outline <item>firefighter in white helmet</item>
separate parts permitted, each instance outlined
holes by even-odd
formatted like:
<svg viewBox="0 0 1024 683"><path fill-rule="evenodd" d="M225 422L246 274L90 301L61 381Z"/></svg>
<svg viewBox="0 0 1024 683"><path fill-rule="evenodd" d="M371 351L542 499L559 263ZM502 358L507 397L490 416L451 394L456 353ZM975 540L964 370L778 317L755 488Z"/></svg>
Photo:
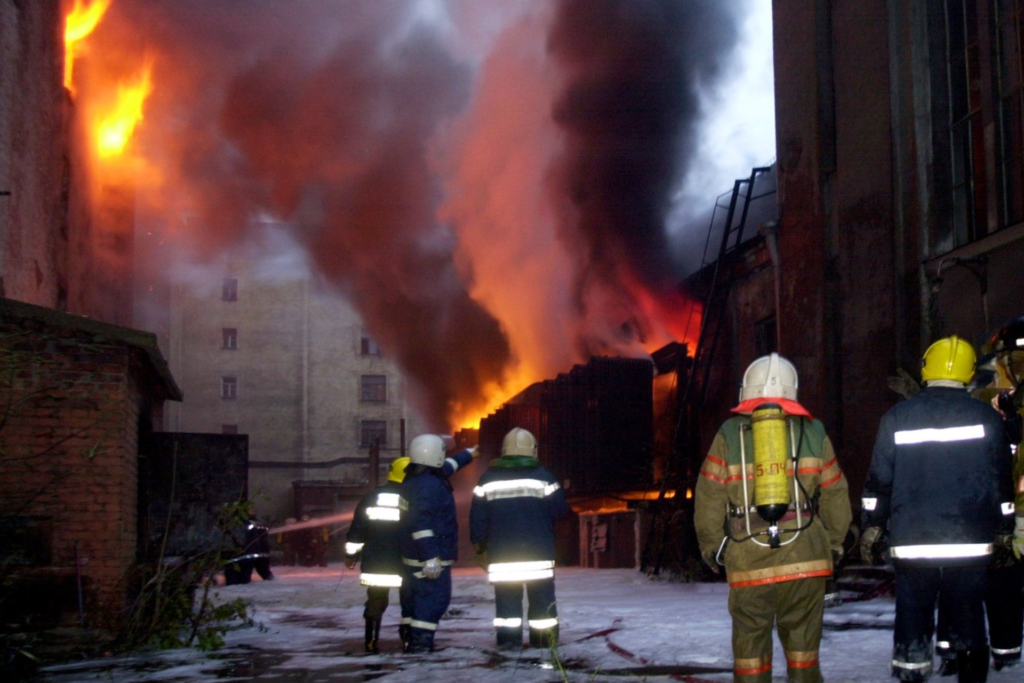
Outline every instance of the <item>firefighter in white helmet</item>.
<svg viewBox="0 0 1024 683"><path fill-rule="evenodd" d="M555 555L555 520L568 512L564 491L553 474L539 463L537 439L526 429L514 428L504 437L500 457L494 460L477 482L470 512L471 540L480 556L487 557L484 563L495 592L495 629L499 649L519 650L523 644L523 601L524 589L528 600L527 617L530 647L550 647L558 643L558 624L554 577Z"/></svg>
<svg viewBox="0 0 1024 683"><path fill-rule="evenodd" d="M1013 515L1010 451L1001 418L990 406L971 397L965 388L974 375L976 356L969 342L954 335L934 342L923 354L921 376L925 389L892 407L881 419L862 500L864 533L861 542L861 558L875 563L875 545L885 534L896 578L896 618L891 666L893 675L905 681L924 681L931 674L936 604L949 624L949 646L956 654L958 680L964 683L980 683L987 679L989 649L987 645L983 600L988 570L997 534L1002 527L1011 528Z"/></svg>
<svg viewBox="0 0 1024 683"><path fill-rule="evenodd" d="M354 568L357 561L361 563L360 583L367 587L367 599L364 610L365 630L365 650L369 653L379 653L379 636L383 614L388 607L391 587L398 587L401 591L403 572L400 548L402 513L400 502L400 486L405 476L405 470L411 460L403 455L392 462L387 477L387 482L364 495L354 511L345 546L345 565L350 569ZM404 643L408 642L408 624L400 624L399 629L400 640Z"/></svg>
<svg viewBox="0 0 1024 683"><path fill-rule="evenodd" d="M724 565L730 588L728 604L733 623L734 682L741 683L769 683L772 679L773 625L777 624L791 682L816 683L822 681L818 659L821 636L826 582L839 556L852 518L848 486L823 425L797 401L798 375L790 361L774 353L755 360L746 370L735 414L720 427L702 466L695 490L695 525L703 559L717 574Z"/></svg>
<svg viewBox="0 0 1024 683"><path fill-rule="evenodd" d="M447 458L445 438L434 434L427 434L414 437L408 449L410 462L402 485L400 503L406 511L401 540L402 561L404 566L402 601L402 624L409 624L407 653L433 652L435 633L439 622L449 606L452 588L450 567L457 558L458 532L455 501L448 478L478 456L476 447L460 451Z"/></svg>

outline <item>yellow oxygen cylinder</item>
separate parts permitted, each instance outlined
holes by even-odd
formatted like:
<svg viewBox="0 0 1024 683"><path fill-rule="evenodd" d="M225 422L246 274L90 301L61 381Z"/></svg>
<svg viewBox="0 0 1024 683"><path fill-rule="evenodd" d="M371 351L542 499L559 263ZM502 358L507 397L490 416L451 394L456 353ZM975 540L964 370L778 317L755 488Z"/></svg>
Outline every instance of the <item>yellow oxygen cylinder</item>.
<svg viewBox="0 0 1024 683"><path fill-rule="evenodd" d="M754 410L751 416L752 433L754 456L754 503L759 517L773 525L779 521L787 512L790 502L790 495L787 473L787 426L786 415L779 404L765 403Z"/></svg>

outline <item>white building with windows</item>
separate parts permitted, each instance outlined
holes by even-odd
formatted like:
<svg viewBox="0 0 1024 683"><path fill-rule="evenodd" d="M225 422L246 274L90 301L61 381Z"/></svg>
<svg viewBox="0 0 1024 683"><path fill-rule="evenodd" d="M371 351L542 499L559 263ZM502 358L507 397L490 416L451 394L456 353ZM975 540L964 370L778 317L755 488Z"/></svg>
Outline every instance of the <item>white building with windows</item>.
<svg viewBox="0 0 1024 683"><path fill-rule="evenodd" d="M379 446L379 481L383 481L390 461L401 453L402 444L421 430L421 422L407 403L404 379L363 327L360 315L339 294L316 286L310 277L269 275L263 267L244 261L225 264L223 275L172 287L167 335L169 364L186 397L167 411L165 430L183 432L245 434L249 440L249 494L259 515L276 523L296 514L295 482L326 482L339 487L366 486L370 481L371 448Z"/></svg>

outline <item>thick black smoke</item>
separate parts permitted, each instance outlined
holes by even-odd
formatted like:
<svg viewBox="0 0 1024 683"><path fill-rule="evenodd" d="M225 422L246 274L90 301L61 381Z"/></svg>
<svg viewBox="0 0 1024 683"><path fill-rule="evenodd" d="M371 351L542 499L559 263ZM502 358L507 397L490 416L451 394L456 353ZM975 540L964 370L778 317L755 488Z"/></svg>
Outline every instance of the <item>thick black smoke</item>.
<svg viewBox="0 0 1024 683"><path fill-rule="evenodd" d="M568 80L553 109L554 118L567 136L567 149L557 175L561 190L579 211L565 229L584 234L583 243L589 244L591 269L583 278L607 278L625 263L637 278L655 288L676 275L666 240L665 224L675 192L697 152L697 129L705 114L701 108L701 92L710 92L729 65L739 36L738 14L745 3L716 0L559 0L549 39L549 52L565 71Z"/></svg>
<svg viewBox="0 0 1024 683"><path fill-rule="evenodd" d="M448 125L472 109L477 63L457 58L447 31L459 26L460 11L469 11L482 24L480 3L447 2L447 21L430 15L432 4L407 0L216 0L115 0L96 38L137 60L147 52L155 53L154 88L139 135L152 163L165 175L167 211L187 215L185 239L198 257L209 257L248 238L254 216L267 213L294 227L297 240L307 248L319 273L348 295L381 345L422 396L421 414L435 428L449 427L458 408L485 407L487 385L500 384L514 358L500 321L471 298L453 263L456 233L437 222L443 189L432 159ZM548 39L549 55L567 77L560 97L536 116L551 117L565 134L565 154L557 161L553 201L573 204L576 218L560 226L562 237L585 265L575 280L581 310L593 281L617 282L625 269L632 279L662 284L669 265L663 227L672 192L685 172L700 117L699 88L712 86L736 42L735 3L718 0L551 0L555 11Z"/></svg>

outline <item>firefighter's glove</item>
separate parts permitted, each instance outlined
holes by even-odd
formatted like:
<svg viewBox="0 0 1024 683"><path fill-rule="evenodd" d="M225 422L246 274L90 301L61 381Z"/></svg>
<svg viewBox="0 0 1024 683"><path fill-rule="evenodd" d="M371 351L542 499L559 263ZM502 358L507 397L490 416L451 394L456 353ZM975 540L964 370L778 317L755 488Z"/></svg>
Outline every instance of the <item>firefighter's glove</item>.
<svg viewBox="0 0 1024 683"><path fill-rule="evenodd" d="M439 558L436 557L426 561L423 568L423 574L425 578L433 580L438 578L441 574L443 570L443 567Z"/></svg>
<svg viewBox="0 0 1024 683"><path fill-rule="evenodd" d="M706 552L701 554L704 562L711 570L715 574L720 576L722 568L716 558L716 553L712 552Z"/></svg>
<svg viewBox="0 0 1024 683"><path fill-rule="evenodd" d="M1021 560L1024 556L1024 515L1017 515L1015 518L1015 528L1012 543L1013 552L1016 559Z"/></svg>
<svg viewBox="0 0 1024 683"><path fill-rule="evenodd" d="M346 557L344 561L345 567L348 569L354 569L357 562L356 557Z"/></svg>
<svg viewBox="0 0 1024 683"><path fill-rule="evenodd" d="M473 459L477 459L480 454L478 445L470 448L469 451L470 454Z"/></svg>
<svg viewBox="0 0 1024 683"><path fill-rule="evenodd" d="M860 553L862 561L869 565L879 565L883 563L882 555L885 551L884 536L883 528L876 526L871 526L864 531L861 537L860 544Z"/></svg>
<svg viewBox="0 0 1024 683"><path fill-rule="evenodd" d="M486 543L479 543L474 546L475 551L473 559L478 566L485 571L487 571L489 565L488 548Z"/></svg>

